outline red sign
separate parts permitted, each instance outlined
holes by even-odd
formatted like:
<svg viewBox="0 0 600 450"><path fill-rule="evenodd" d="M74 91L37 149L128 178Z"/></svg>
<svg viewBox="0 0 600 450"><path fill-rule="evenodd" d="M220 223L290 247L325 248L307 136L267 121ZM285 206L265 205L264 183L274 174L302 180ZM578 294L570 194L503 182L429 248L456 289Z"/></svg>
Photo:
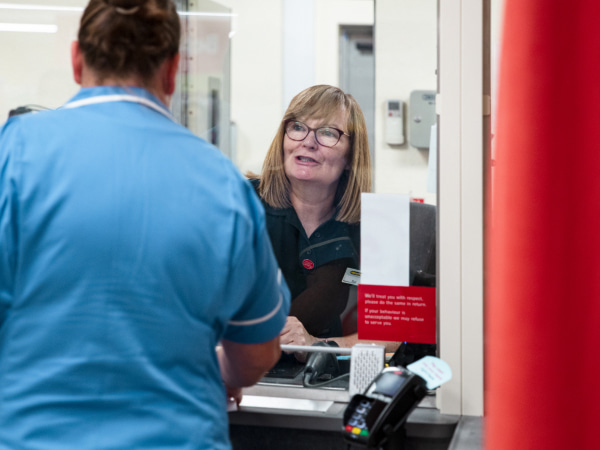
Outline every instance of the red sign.
<svg viewBox="0 0 600 450"><path fill-rule="evenodd" d="M431 287L363 285L358 285L358 339L436 344L436 289Z"/></svg>

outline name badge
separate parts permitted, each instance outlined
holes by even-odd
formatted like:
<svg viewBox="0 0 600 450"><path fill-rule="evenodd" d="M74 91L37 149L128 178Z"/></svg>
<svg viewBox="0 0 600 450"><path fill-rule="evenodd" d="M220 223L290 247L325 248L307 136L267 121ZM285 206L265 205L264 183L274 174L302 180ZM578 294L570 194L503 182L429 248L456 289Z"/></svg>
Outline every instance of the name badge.
<svg viewBox="0 0 600 450"><path fill-rule="evenodd" d="M347 268L344 276L342 280L343 284L344 283L350 284L358 286L360 279L361 272L357 269L349 268Z"/></svg>

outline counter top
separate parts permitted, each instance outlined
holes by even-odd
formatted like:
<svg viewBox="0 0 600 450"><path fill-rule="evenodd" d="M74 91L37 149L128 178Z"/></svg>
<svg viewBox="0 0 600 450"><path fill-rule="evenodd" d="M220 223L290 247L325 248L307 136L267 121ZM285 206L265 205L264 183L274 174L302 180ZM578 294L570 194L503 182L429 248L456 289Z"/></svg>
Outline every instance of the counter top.
<svg viewBox="0 0 600 450"><path fill-rule="evenodd" d="M284 448L293 449L297 439L306 444L305 439L315 438L314 449L329 448L342 442L341 435L343 416L350 398L347 388L347 380L317 389L302 386L302 376L292 378L265 378L255 386L244 389L242 402L238 409L229 413L230 427L242 441L248 440L255 430L256 436L268 436L275 443L273 448ZM421 448L449 448L448 443L453 442L452 450L472 450L481 449L481 422L480 418L464 418L458 415L441 414L436 407L435 391L430 391L408 417L404 426L405 439L433 443L434 447ZM282 442L286 443L286 447L281 447ZM295 433L301 433L297 438Z"/></svg>
<svg viewBox="0 0 600 450"><path fill-rule="evenodd" d="M257 389L253 388L245 391L244 397L238 410L229 414L230 423L236 425L247 425L331 431L341 432L343 415L347 405L347 401L336 401L330 399L332 393L326 392L322 393L306 392L315 390L303 388L299 390L295 388L277 388L262 386ZM411 436L433 438L449 438L453 433L461 416L441 414L435 407L435 395L428 395L421 401L419 405L409 416L406 422L407 434ZM293 393L293 397L286 397L285 393ZM269 396L256 395L268 392ZM313 398L301 398L302 394Z"/></svg>

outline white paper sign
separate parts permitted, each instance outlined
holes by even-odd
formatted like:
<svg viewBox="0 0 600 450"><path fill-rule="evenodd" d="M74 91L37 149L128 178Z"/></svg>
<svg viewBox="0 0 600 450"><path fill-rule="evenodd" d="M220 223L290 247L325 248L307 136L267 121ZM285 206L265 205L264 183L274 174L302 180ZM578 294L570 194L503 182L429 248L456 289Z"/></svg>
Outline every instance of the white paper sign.
<svg viewBox="0 0 600 450"><path fill-rule="evenodd" d="M409 286L409 196L405 194L386 194L362 193L361 201L361 284L393 286Z"/></svg>

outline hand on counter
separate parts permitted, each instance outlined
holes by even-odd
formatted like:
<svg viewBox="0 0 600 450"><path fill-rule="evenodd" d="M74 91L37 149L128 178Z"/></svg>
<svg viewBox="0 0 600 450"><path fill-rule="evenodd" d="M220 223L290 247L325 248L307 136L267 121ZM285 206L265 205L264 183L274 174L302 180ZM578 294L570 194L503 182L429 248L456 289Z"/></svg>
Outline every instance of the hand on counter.
<svg viewBox="0 0 600 450"><path fill-rule="evenodd" d="M280 336L280 344L285 345L301 345L310 346L314 344L318 339L308 333L301 322L296 317L288 316L285 324Z"/></svg>
<svg viewBox="0 0 600 450"><path fill-rule="evenodd" d="M319 340L318 339L309 334L301 322L296 317L288 316L284 327L280 335L280 344L285 345L297 345L310 346ZM295 355L298 360L304 362L307 356L307 352L296 352Z"/></svg>

